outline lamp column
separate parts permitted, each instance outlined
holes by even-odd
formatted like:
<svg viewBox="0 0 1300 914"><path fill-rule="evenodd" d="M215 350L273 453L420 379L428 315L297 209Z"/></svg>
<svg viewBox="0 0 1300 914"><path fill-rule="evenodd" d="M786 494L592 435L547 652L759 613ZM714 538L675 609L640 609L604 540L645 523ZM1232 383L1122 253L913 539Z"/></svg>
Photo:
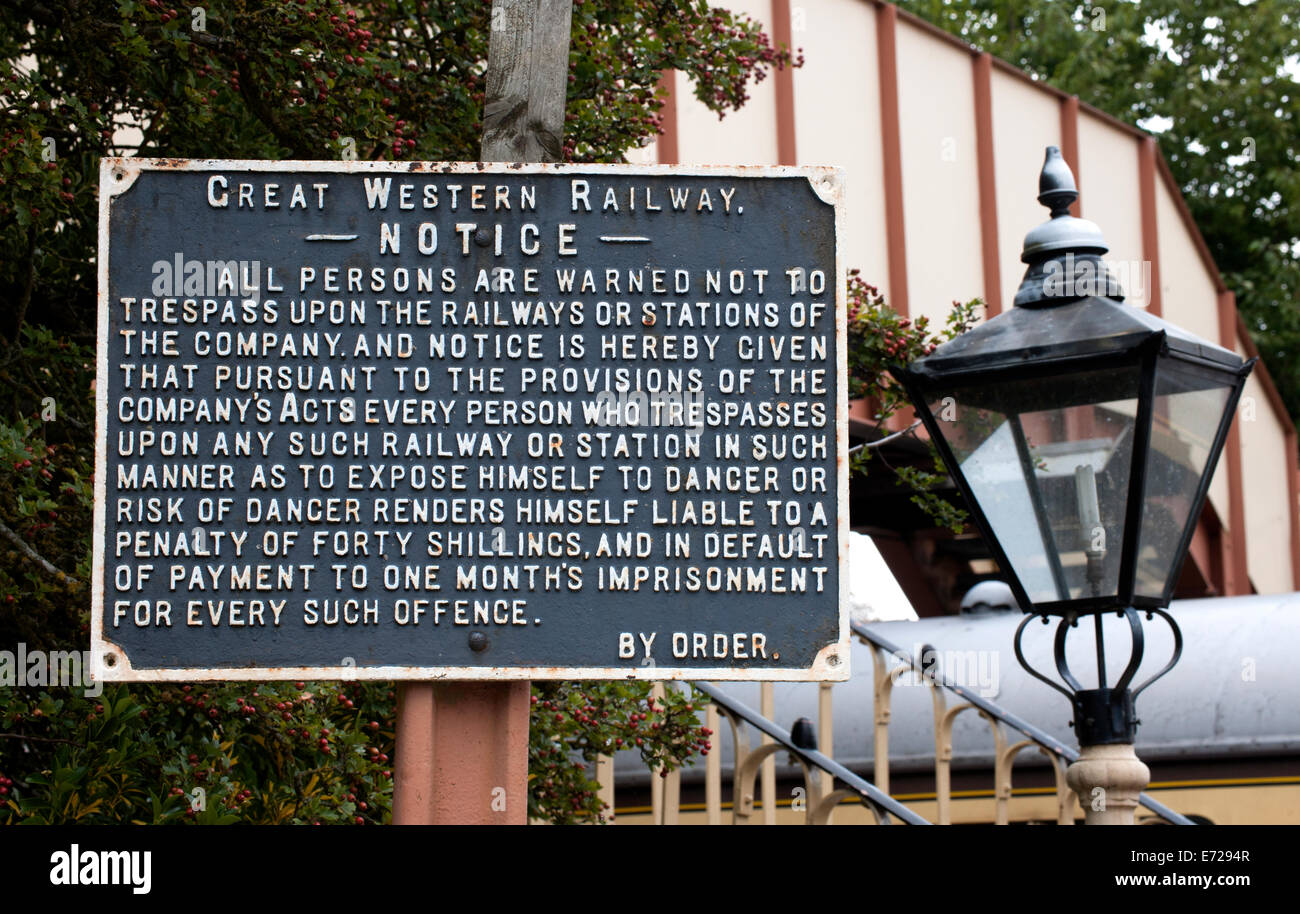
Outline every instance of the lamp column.
<svg viewBox="0 0 1300 914"><path fill-rule="evenodd" d="M1133 825L1140 794L1150 782L1149 768L1137 757L1132 744L1083 746L1079 758L1068 767L1066 774L1068 785L1077 795L1084 812L1086 825Z"/></svg>

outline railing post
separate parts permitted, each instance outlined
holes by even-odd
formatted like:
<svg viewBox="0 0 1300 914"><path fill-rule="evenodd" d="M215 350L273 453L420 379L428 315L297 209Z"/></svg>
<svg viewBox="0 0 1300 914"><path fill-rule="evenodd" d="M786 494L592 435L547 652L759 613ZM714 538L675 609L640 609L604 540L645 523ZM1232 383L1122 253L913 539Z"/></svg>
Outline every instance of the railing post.
<svg viewBox="0 0 1300 914"><path fill-rule="evenodd" d="M981 710L980 714L992 727L995 745L994 785L995 807L995 825L1005 825L1009 824L1009 802L1011 795L1011 765L1012 755L1007 752L1005 735L998 721Z"/></svg>
<svg viewBox="0 0 1300 914"><path fill-rule="evenodd" d="M663 780L655 770L651 769L650 787L651 791L651 807L652 825L663 825L664 799L664 785Z"/></svg>
<svg viewBox="0 0 1300 914"><path fill-rule="evenodd" d="M1048 754L1053 766L1057 795L1057 822L1061 825L1074 825L1073 807L1074 803L1074 794L1069 788L1065 765L1062 759L1049 753L1044 749L1045 754Z"/></svg>
<svg viewBox="0 0 1300 914"><path fill-rule="evenodd" d="M665 788L663 825L677 825L680 821L680 788L681 770L678 768L671 771L663 779Z"/></svg>
<svg viewBox="0 0 1300 914"><path fill-rule="evenodd" d="M733 824L740 824L742 820L748 820L752 818L754 801L753 793L755 780L763 764L770 760L772 756L784 747L770 740L766 745L762 745L747 754L744 763L736 767L733 779L733 817Z"/></svg>
<svg viewBox="0 0 1300 914"><path fill-rule="evenodd" d="M883 650L873 645L872 649L874 682L873 694L874 782L882 792L889 793L888 726L890 719L890 704L893 682Z"/></svg>
<svg viewBox="0 0 1300 914"><path fill-rule="evenodd" d="M710 731L709 740L711 744L706 762L705 787L707 817L709 825L720 825L722 821L721 810L721 745L720 716L716 705L711 700L706 709L706 726Z"/></svg>
<svg viewBox="0 0 1300 914"><path fill-rule="evenodd" d="M951 728L956 715L967 706L959 706L951 710L945 710L946 702L937 688L927 681L927 686L933 689L932 694L934 718L935 773L936 793L936 824L951 825Z"/></svg>
<svg viewBox="0 0 1300 914"><path fill-rule="evenodd" d="M615 779L614 760L611 755L602 754L597 756L596 763L596 780L599 785L598 797L608 808L606 823L613 823L615 816Z"/></svg>
<svg viewBox="0 0 1300 914"><path fill-rule="evenodd" d="M675 769L665 775L662 771L654 772L651 783L652 817L656 825L675 825L679 823L680 807L680 769ZM662 708L666 695L666 688L664 682L658 681L652 687L652 699Z"/></svg>
<svg viewBox="0 0 1300 914"><path fill-rule="evenodd" d="M833 757L833 710L832 705L833 683L819 683L818 748L820 752L828 757ZM820 794L824 797L833 792L834 778L827 772L821 772L819 777L820 781Z"/></svg>
<svg viewBox="0 0 1300 914"><path fill-rule="evenodd" d="M732 824L739 824L740 811L746 802L752 804L752 797L747 800L742 793L738 778L739 773L750 752L748 732L743 722L739 721L732 713L726 713L726 719L732 736L733 750L733 769L731 799L733 809ZM748 812L744 812L744 816L748 817Z"/></svg>
<svg viewBox="0 0 1300 914"><path fill-rule="evenodd" d="M776 796L775 759L770 757L763 762L761 770L761 791L763 811L763 825L774 825L776 821ZM761 691L760 713L770 721L775 718L774 695L774 687L772 682L762 682L760 687ZM774 742L765 734L761 736L760 745L765 746Z"/></svg>

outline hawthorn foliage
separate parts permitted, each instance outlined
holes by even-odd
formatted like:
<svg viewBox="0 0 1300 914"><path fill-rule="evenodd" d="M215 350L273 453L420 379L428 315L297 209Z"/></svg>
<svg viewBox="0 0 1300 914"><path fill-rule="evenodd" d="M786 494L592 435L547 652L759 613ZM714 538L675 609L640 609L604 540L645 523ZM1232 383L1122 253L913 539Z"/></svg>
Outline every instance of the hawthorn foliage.
<svg viewBox="0 0 1300 914"><path fill-rule="evenodd" d="M700 726L696 711L705 699L692 689L679 690L668 684L658 698L638 682L580 683L558 681L534 684L532 698L533 712L530 730L530 816L562 824L590 821L608 822L613 812L599 799L593 773L597 755L632 749L653 772L663 777L696 754L707 755L712 747L710 730Z"/></svg>
<svg viewBox="0 0 1300 914"><path fill-rule="evenodd" d="M329 0L255 3L221 0L195 5L146 0L18 0L0 6L0 251L0 286L9 308L0 332L12 339L35 307L43 324L86 342L93 336L98 160L109 154L191 157L474 161L478 158L491 3L405 0L346 3ZM775 67L797 65L788 49L776 49L757 23L699 1L574 0L564 150L566 161L614 162L657 135L663 101L657 90L661 70L674 67L690 76L697 98L721 115L746 103L749 87Z"/></svg>
<svg viewBox="0 0 1300 914"><path fill-rule="evenodd" d="M847 280L847 340L848 396L868 401L875 424L884 430L886 420L912 405L903 387L895 379L891 371L932 353L940 345L971 329L982 316L984 302L978 298L963 302L953 301L942 328L933 333L928 316L921 315L914 320L903 316L890 307L879 289L865 280L858 269L850 269ZM929 442L931 469L921 465L890 465L869 445L852 452L850 462L851 472L869 473L872 460L878 458L895 477L895 484L911 489L910 500L938 524L960 534L967 519L967 512L940 493L949 486L947 473L937 449ZM907 434L914 434L918 426L914 424Z"/></svg>
<svg viewBox="0 0 1300 914"><path fill-rule="evenodd" d="M119 684L103 686L103 691L60 688L5 689L0 698L0 778L0 823L51 824L224 824L243 822L266 824L377 824L386 821L391 810L394 695L391 684L285 682L176 684L146 688Z"/></svg>
<svg viewBox="0 0 1300 914"><path fill-rule="evenodd" d="M477 160L491 19L490 2L408 0L172 3L159 0L13 0L0 6L0 462L0 650L81 650L87 647L94 462L94 359L99 159L106 155L207 158ZM0 821L140 821L383 822L389 812L394 700L391 684L331 683L116 686L93 698L76 689L0 687ZM688 74L697 97L720 116L745 104L750 86L775 68L800 64L789 49L775 47L757 23L699 0L574 0L563 155L570 162L614 162L653 139L660 126L660 72L670 67ZM559 822L599 817L590 764L596 753L628 746L662 771L685 762L708 745L687 692L673 691L653 706L646 683L537 685L530 751L530 814ZM204 789L205 808L191 812L194 788Z"/></svg>

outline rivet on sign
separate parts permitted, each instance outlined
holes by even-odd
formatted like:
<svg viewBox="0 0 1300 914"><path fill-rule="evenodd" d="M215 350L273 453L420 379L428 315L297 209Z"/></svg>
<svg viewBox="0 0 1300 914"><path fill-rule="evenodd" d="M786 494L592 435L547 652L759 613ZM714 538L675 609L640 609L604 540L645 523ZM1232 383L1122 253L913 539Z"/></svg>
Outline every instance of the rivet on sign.
<svg viewBox="0 0 1300 914"><path fill-rule="evenodd" d="M475 232L474 239L479 246L486 246L490 243L491 237L489 233L484 229L479 229Z"/></svg>
<svg viewBox="0 0 1300 914"><path fill-rule="evenodd" d="M643 318L643 324L648 327L654 326L656 320L653 313L647 313Z"/></svg>
<svg viewBox="0 0 1300 914"><path fill-rule="evenodd" d="M481 652L487 649L489 644L489 640L485 634L481 632L471 632L468 638L469 647L476 652Z"/></svg>

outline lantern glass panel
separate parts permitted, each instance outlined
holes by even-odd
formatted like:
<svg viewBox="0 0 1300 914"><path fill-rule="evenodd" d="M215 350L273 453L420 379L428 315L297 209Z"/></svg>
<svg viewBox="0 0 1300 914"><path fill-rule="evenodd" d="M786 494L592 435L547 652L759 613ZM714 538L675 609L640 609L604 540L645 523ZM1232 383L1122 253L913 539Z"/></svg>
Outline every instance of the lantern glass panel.
<svg viewBox="0 0 1300 914"><path fill-rule="evenodd" d="M1137 551L1135 595L1164 599L1172 594L1181 544L1189 527L1199 519L1190 515L1236 380L1208 375L1178 362L1163 362L1157 370L1150 449L1147 458L1143 512Z"/></svg>
<svg viewBox="0 0 1300 914"><path fill-rule="evenodd" d="M1137 365L1074 372L1061 376L963 386L928 401L936 424L960 466L963 477L1029 600L1036 604L1116 595L1132 466L1132 454L1141 370Z"/></svg>

